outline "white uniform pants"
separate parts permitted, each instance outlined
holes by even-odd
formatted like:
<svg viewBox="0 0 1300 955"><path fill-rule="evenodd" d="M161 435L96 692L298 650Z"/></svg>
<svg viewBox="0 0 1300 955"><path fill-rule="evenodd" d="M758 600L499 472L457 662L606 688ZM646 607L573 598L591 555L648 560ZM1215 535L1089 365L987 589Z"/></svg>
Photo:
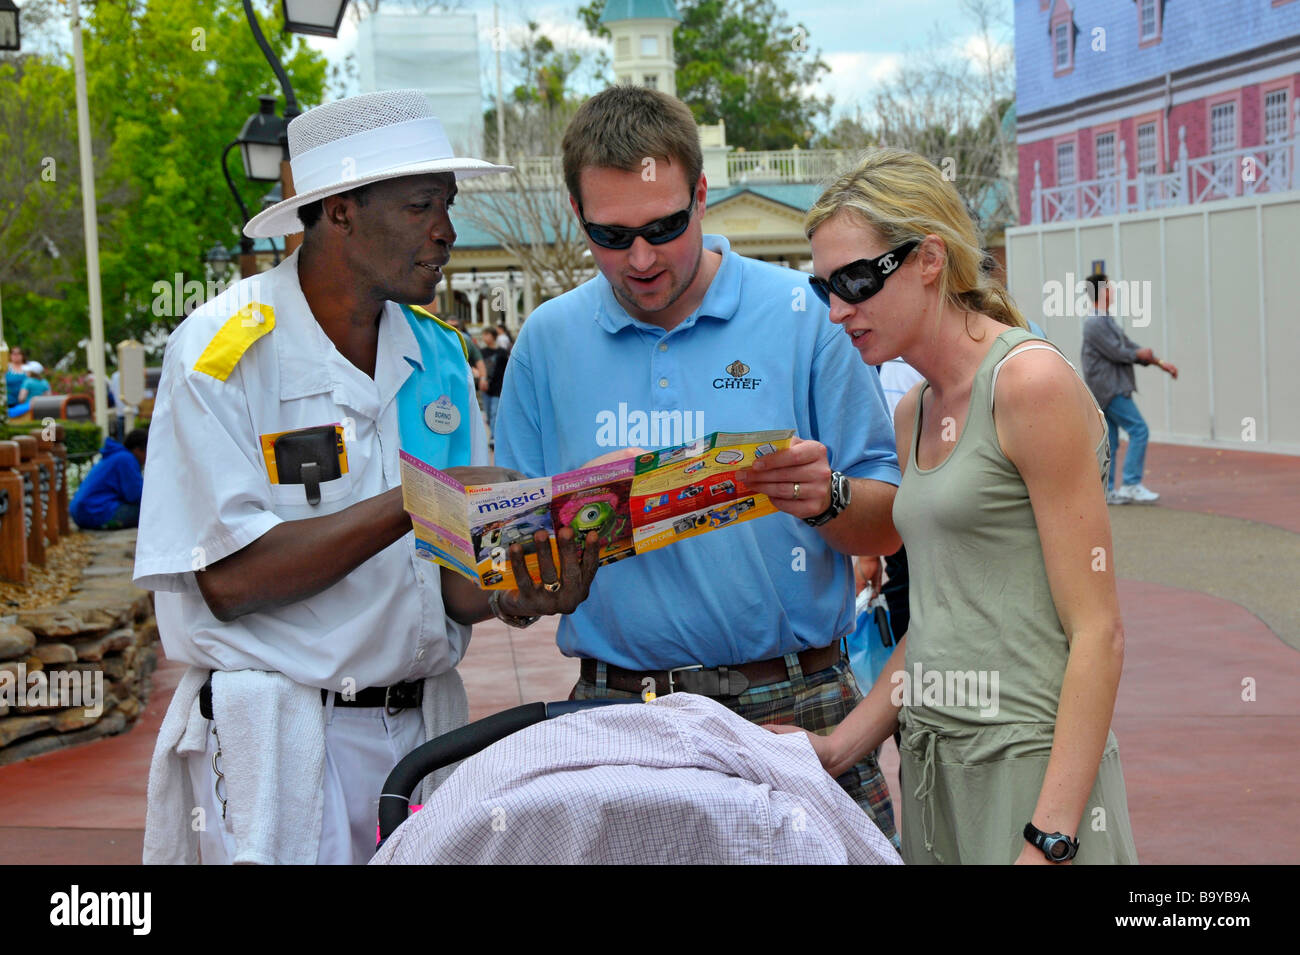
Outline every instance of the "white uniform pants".
<svg viewBox="0 0 1300 955"><path fill-rule="evenodd" d="M402 710L395 715L387 715L384 707L336 707L332 693L326 708L322 827L316 864L366 864L375 852L379 795L384 781L399 760L425 741L423 717L419 707ZM188 768L197 804L203 807L207 825L199 834L201 863L206 864L231 864L235 845L228 812L224 818L216 790L218 778L213 769L213 756L217 752L218 738L210 730L215 724L209 720L206 753L189 755ZM226 796L225 782L221 783L221 796Z"/></svg>

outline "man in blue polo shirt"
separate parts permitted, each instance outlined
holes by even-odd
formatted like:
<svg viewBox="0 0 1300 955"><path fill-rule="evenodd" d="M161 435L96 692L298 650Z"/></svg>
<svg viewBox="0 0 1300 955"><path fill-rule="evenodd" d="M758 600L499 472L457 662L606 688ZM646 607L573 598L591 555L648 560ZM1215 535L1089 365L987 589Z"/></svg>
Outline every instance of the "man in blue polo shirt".
<svg viewBox="0 0 1300 955"><path fill-rule="evenodd" d="M618 85L586 101L568 127L563 146L566 184L601 276L539 307L527 320L512 350L497 417L496 463L535 476L562 472L635 446L668 447L710 432L794 428L792 448L767 456L739 477L783 512L601 568L586 602L560 622L560 651L583 660L576 698L688 691L709 695L758 723L793 723L817 732L833 729L860 697L838 643L855 625L850 553L891 553L900 546L890 515L899 474L891 425L877 376L859 357L798 272L740 257L721 236L701 235L706 189L696 126L684 103L657 91ZM895 835L888 793L873 757L839 779L890 839Z"/></svg>

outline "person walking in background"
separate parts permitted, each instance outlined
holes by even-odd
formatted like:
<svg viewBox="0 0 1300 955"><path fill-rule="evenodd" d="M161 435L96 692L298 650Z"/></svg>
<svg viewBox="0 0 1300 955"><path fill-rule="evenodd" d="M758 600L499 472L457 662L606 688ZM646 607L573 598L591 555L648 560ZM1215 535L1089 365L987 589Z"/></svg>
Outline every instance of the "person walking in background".
<svg viewBox="0 0 1300 955"><path fill-rule="evenodd" d="M486 368L486 377L480 384L481 395L487 417L487 422L490 435L490 446L495 447L495 432L497 411L509 355L508 350L499 344L500 336L496 328L489 326L483 330L484 345L482 352Z"/></svg>
<svg viewBox="0 0 1300 955"><path fill-rule="evenodd" d="M101 459L80 484L69 507L70 516L82 530L138 527L139 510L143 487L143 469L145 465L148 434L146 429L135 429L128 434L123 443L107 437L100 451Z"/></svg>
<svg viewBox="0 0 1300 955"><path fill-rule="evenodd" d="M1151 503L1160 497L1141 483L1149 431L1144 418L1131 396L1136 390L1134 364L1155 365L1177 379L1178 369L1173 364L1156 358L1150 347L1142 347L1128 338L1110 312L1112 289L1104 272L1097 268L1086 280L1094 306L1093 312L1084 322L1082 352L1083 377L1103 412L1108 426L1108 439L1112 458L1106 498L1108 504ZM1125 457L1121 486L1115 488L1115 474L1119 451L1118 436L1121 427L1129 438L1129 447Z"/></svg>

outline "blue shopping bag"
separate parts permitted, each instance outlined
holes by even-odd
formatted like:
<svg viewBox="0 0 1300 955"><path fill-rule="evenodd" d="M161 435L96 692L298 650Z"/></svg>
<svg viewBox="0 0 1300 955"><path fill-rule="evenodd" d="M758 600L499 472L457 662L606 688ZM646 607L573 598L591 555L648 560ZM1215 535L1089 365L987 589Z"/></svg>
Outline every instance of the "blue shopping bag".
<svg viewBox="0 0 1300 955"><path fill-rule="evenodd" d="M892 632L888 606L882 594L878 594L873 598L859 601L855 630L847 640L850 665L861 692L865 695L874 684L894 650L896 642Z"/></svg>

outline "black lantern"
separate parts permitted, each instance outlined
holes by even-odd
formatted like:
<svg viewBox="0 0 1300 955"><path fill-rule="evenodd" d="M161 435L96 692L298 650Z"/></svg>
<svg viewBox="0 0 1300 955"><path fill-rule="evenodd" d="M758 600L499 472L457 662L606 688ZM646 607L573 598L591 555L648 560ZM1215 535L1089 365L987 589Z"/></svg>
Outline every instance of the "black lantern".
<svg viewBox="0 0 1300 955"><path fill-rule="evenodd" d="M303 34L336 38L348 0L282 0L286 31Z"/></svg>
<svg viewBox="0 0 1300 955"><path fill-rule="evenodd" d="M19 20L20 14L14 0L0 0L0 51L11 52L17 52L20 48L21 41Z"/></svg>
<svg viewBox="0 0 1300 955"><path fill-rule="evenodd" d="M224 245L217 243L204 254L204 261L208 264L215 267L219 266L223 269L229 265L232 259L230 252Z"/></svg>
<svg viewBox="0 0 1300 955"><path fill-rule="evenodd" d="M275 114L276 97L268 94L259 96L259 111L247 120L237 139L241 151L246 178L253 181L278 182L281 176L281 160L286 158L284 145L285 121Z"/></svg>

